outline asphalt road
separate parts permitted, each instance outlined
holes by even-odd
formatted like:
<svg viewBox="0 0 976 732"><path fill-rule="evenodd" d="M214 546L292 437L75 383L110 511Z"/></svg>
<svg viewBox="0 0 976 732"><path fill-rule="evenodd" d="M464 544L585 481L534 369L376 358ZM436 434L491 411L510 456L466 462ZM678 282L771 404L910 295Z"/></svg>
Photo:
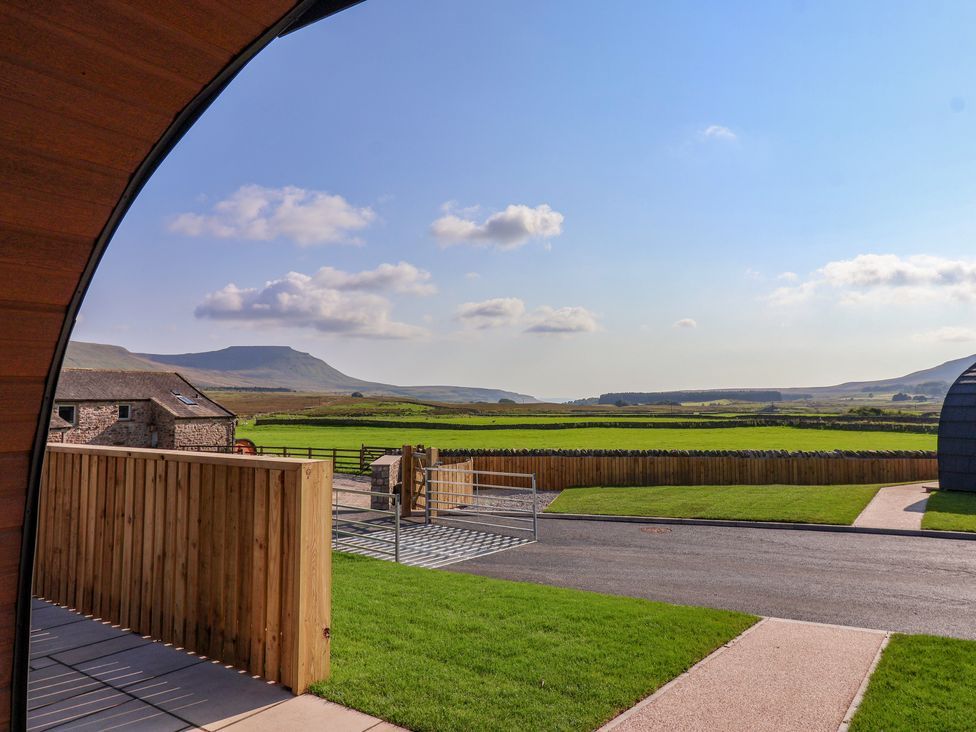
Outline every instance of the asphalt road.
<svg viewBox="0 0 976 732"><path fill-rule="evenodd" d="M620 523L541 519L539 543L450 566L453 571L577 588L675 603L737 610L762 615L912 633L926 633L976 639L976 541L783 530Z"/></svg>

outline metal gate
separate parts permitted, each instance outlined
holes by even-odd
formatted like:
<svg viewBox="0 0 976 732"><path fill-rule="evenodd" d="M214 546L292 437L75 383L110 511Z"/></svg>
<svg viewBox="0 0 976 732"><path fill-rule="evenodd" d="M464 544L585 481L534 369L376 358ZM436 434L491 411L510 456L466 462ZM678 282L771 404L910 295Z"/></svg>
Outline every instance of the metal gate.
<svg viewBox="0 0 976 732"><path fill-rule="evenodd" d="M456 466L436 466L425 469L425 498L424 502L425 524L437 523L452 526L459 524L492 534L510 535L526 543L538 540L537 490L535 474L486 471Z"/></svg>
<svg viewBox="0 0 976 732"><path fill-rule="evenodd" d="M334 488L332 545L336 551L358 554L416 566L439 567L532 543L537 539L535 475L496 473L437 466L423 469L425 487L416 516L402 518L400 495L352 488ZM508 482L523 482L526 487L496 485L502 478Z"/></svg>

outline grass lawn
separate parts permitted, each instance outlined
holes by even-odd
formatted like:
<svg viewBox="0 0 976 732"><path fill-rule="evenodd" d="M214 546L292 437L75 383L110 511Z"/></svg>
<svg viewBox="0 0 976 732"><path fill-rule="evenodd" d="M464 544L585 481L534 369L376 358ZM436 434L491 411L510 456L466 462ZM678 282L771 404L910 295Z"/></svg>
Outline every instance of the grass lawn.
<svg viewBox="0 0 976 732"><path fill-rule="evenodd" d="M417 731L474 732L481 730L592 730L641 699L753 624L758 618L740 613L662 604L648 601L413 567L335 553L333 575L332 678L312 686L316 694Z"/></svg>
<svg viewBox="0 0 976 732"><path fill-rule="evenodd" d="M550 512L640 516L794 522L850 525L880 488L881 484L864 485L838 485L816 486L779 485L605 487L576 488L564 490L546 510Z"/></svg>
<svg viewBox="0 0 976 732"><path fill-rule="evenodd" d="M878 667L871 679L864 699L850 726L850 732L913 732L917 730L930 730L968 732L976 729L976 641L920 635L894 635L884 653Z"/></svg>
<svg viewBox="0 0 976 732"><path fill-rule="evenodd" d="M414 429L378 427L324 427L293 425L254 426L249 424L238 426L237 437L252 439L257 445L270 446L358 448L362 445L395 446L406 444L421 444L444 448L495 448L642 449L719 450L755 449L804 451L844 449L859 450L935 450L936 435L904 433L801 429L789 427L752 427L728 429L669 429L585 428L558 430L486 430Z"/></svg>
<svg viewBox="0 0 976 732"><path fill-rule="evenodd" d="M965 531L976 532L976 493L970 493L951 491L937 491L930 495L922 521L922 529Z"/></svg>

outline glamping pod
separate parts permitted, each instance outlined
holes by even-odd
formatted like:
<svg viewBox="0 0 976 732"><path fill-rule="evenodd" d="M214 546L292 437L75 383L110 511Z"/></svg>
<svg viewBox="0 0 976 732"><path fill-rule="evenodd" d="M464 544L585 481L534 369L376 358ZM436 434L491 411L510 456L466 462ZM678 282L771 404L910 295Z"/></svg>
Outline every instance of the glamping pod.
<svg viewBox="0 0 976 732"><path fill-rule="evenodd" d="M941 414L938 433L938 460L940 489L976 492L976 364L973 364L957 378L946 395Z"/></svg>

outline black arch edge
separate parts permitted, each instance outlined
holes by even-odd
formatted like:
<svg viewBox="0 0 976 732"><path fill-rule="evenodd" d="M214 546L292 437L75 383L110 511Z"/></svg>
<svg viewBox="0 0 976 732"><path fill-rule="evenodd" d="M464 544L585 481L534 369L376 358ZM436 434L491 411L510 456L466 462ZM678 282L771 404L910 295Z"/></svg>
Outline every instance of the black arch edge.
<svg viewBox="0 0 976 732"><path fill-rule="evenodd" d="M45 384L40 413L32 449L21 542L12 664L10 709L11 729L26 730L27 718L27 694L29 670L31 606L33 569L36 552L37 521L40 481L50 418L57 383L70 337L80 308L99 263L123 218L149 179L170 152L217 97L246 65L274 39L355 4L363 0L299 0L294 7L231 60L178 114L134 172L96 241L92 253L69 303Z"/></svg>

